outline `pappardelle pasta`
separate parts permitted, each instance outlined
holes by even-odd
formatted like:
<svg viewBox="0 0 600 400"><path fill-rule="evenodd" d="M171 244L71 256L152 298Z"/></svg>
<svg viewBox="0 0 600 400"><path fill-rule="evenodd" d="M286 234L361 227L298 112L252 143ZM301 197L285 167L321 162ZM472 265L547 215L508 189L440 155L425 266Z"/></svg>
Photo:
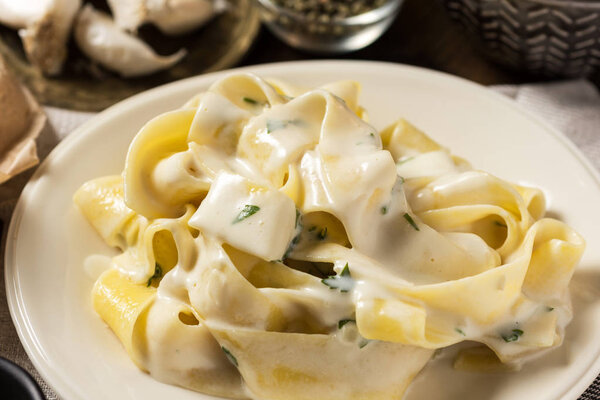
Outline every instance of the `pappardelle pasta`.
<svg viewBox="0 0 600 400"><path fill-rule="evenodd" d="M130 145L123 175L98 178L84 184L74 195L75 203L106 243L121 250L95 282L92 297L94 310L110 326L136 365L161 381L209 394L237 399L292 400L398 399L436 350L467 340L481 344L459 353L454 367L472 369L518 368L522 361L560 344L572 314L568 284L585 247L583 238L561 221L545 217L545 199L540 189L513 184L474 168L403 119L380 132L367 123L367 113L358 103L359 84L345 80L310 90L279 81L266 81L249 73L226 76L180 108L154 118L143 127Z"/></svg>

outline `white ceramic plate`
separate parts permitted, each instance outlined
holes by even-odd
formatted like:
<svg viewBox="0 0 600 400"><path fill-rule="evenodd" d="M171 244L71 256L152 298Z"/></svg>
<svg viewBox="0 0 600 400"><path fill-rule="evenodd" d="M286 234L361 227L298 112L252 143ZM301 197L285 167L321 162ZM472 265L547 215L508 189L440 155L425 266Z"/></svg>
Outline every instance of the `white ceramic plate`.
<svg viewBox="0 0 600 400"><path fill-rule="evenodd" d="M365 62L318 61L265 65L242 69L267 77L274 77L308 85L315 85L342 79L359 80L363 86L362 103L369 111L372 123L380 129L402 115L476 166L510 180L538 185L547 193L551 212L578 230L587 240L589 245L572 283L575 317L568 330L562 347L529 364L520 373L482 374L452 371L449 357L441 357L421 373L409 391L407 399L576 399L600 372L600 251L600 227L597 210L600 203L600 178L593 168L565 137L535 118L523 112L512 102L475 84L440 73L399 65ZM179 106L187 99L227 72L222 72L181 81L137 95L107 110L80 127L58 146L42 165L24 190L11 222L6 253L6 280L8 301L13 320L27 353L44 378L66 400L145 399L207 399L211 397L156 382L134 366L114 335L92 311L89 292L93 282L83 270L83 258L92 253L112 254L74 207L71 198L75 190L87 179L121 172L129 142L141 126L152 117Z"/></svg>

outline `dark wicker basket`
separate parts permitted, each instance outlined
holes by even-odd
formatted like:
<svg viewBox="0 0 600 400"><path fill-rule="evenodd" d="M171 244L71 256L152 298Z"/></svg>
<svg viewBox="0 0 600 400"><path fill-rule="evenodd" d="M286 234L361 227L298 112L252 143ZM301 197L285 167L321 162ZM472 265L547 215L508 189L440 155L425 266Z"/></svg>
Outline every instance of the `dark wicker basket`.
<svg viewBox="0 0 600 400"><path fill-rule="evenodd" d="M490 58L509 67L539 75L554 77L560 76L571 77L589 76L600 69L600 1L544 0L442 0L451 17L459 21L470 31L475 33L483 50Z"/></svg>

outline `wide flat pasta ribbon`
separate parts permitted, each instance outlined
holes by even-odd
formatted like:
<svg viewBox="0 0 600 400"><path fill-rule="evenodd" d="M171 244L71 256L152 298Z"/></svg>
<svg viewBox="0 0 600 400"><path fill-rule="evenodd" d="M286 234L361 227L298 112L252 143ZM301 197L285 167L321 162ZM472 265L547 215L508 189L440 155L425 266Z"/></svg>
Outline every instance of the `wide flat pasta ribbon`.
<svg viewBox="0 0 600 400"><path fill-rule="evenodd" d="M127 156L124 177L107 177L87 182L76 194L73 200L105 241L123 251L94 286L93 301L96 311L111 327L137 365L162 381L219 396L281 400L393 399L401 397L409 383L436 350L468 339L487 345L496 356L475 351L459 357L458 365L491 367L495 359L512 364L561 343L572 313L567 285L585 246L583 239L563 222L543 218L546 203L541 190L509 183L472 167L403 119L379 133L365 122L367 113L358 105L359 84L347 80L310 90L274 80L272 85L249 73L226 76L178 109L149 121L134 138Z"/></svg>
<svg viewBox="0 0 600 400"><path fill-rule="evenodd" d="M231 353L253 397L268 400L310 400L314 399L327 400L388 400L401 398L409 383L432 355L432 351L416 347L380 342L372 342L362 348L351 341L347 341L340 335L326 335L253 331L244 329L237 329L211 325L211 329L223 347ZM345 382L338 386L333 382Z"/></svg>

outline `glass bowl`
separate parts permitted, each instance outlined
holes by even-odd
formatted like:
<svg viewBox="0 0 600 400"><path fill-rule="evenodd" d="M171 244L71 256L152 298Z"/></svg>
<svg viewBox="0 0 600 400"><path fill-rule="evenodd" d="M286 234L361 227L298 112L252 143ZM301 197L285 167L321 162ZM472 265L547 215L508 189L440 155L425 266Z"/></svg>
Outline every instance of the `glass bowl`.
<svg viewBox="0 0 600 400"><path fill-rule="evenodd" d="M474 37L485 54L494 61L514 69L548 77L579 77L588 76L598 71L600 66L600 0L441 0L452 18L461 22Z"/></svg>
<svg viewBox="0 0 600 400"><path fill-rule="evenodd" d="M255 0L261 12L262 20L273 34L292 47L316 53L342 53L357 50L367 46L379 38L391 24L397 15L403 0L389 0L379 7L360 14L344 18L309 18L308 16L276 4L271 0Z"/></svg>
<svg viewBox="0 0 600 400"><path fill-rule="evenodd" d="M2 391L3 398L14 400L44 400L45 398L41 390L35 381L25 370L14 363L4 358L0 357L0 387Z"/></svg>

